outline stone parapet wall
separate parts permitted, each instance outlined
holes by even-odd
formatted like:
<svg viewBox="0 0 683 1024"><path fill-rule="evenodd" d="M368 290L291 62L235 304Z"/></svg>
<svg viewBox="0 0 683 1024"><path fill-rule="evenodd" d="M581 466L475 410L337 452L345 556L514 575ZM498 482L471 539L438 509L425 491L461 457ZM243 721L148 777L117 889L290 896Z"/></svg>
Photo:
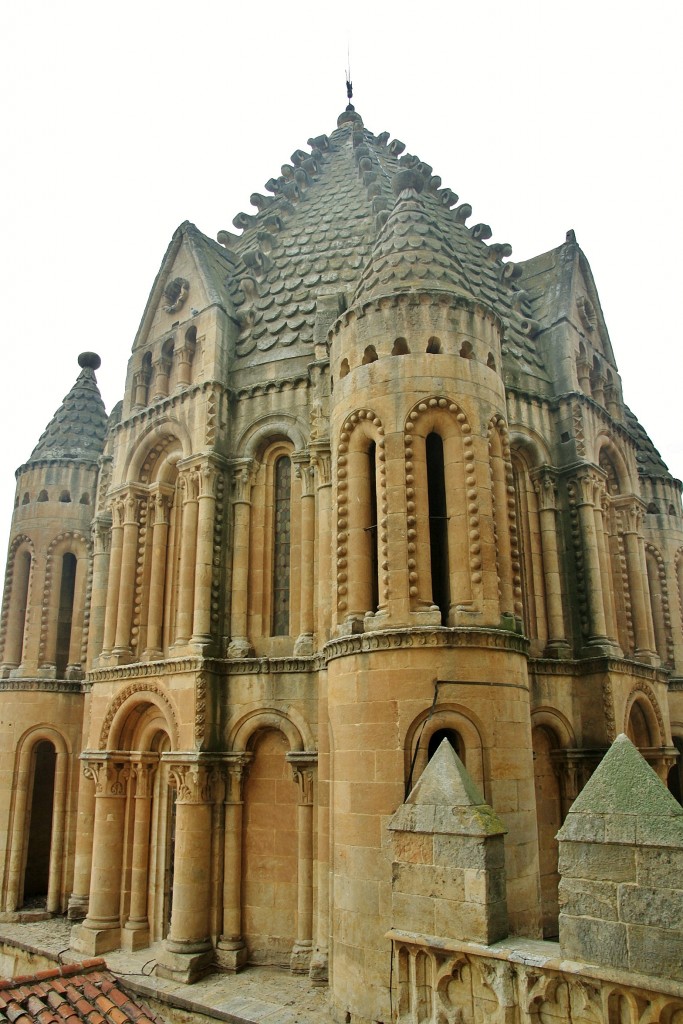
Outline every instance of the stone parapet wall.
<svg viewBox="0 0 683 1024"><path fill-rule="evenodd" d="M488 946L392 930L387 934L394 948L392 1000L393 1018L400 1024L443 1024L471 1024L482 1021L498 1024L529 1024L570 1021L574 1024L653 1024L679 1024L683 1019L683 984L647 975L602 967L563 958L558 944L541 940L511 939Z"/></svg>

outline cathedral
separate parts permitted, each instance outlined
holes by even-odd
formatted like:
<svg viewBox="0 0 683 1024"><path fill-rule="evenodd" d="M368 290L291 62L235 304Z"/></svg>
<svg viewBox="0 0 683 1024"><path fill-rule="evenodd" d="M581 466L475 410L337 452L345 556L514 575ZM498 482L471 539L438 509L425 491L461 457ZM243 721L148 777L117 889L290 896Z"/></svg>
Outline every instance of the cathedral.
<svg viewBox="0 0 683 1024"><path fill-rule="evenodd" d="M134 340L122 400L107 416L96 382L99 356L83 352L77 379L26 462L18 470L0 626L0 917L67 913L79 956L155 947L158 975L189 984L211 970L275 963L328 988L338 1021L470 1021L457 986L507 1005L501 940L567 944L572 960L609 966L609 986L633 972L634 925L621 892L612 919L570 895L569 875L604 843L623 851L683 858L683 621L683 515L680 486L627 405L589 264L571 230L555 249L518 264L426 163L385 131L375 136L350 104L330 135L313 136L214 241L187 221L171 237ZM667 821L655 838L632 822L627 798L595 811L624 756L650 794L647 818ZM665 933L677 951L673 968L639 966L659 996L674 977L683 993L683 933L660 911L637 928ZM585 875L584 896L602 907L620 859L612 854ZM683 885L665 874L662 857L631 884L674 893ZM541 989L529 974L539 1022L541 997L561 1007L560 980ZM605 995L619 1011L633 995ZM587 839L587 818L603 822ZM683 1021L682 1008L660 1019Z"/></svg>

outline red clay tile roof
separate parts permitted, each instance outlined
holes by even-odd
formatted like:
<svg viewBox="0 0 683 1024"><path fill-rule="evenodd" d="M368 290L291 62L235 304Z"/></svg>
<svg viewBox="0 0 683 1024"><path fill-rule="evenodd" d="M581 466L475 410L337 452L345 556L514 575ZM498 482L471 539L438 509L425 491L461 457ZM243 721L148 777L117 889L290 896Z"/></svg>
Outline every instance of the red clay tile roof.
<svg viewBox="0 0 683 1024"><path fill-rule="evenodd" d="M164 1024L164 1020L136 1002L120 988L116 977L109 972L103 959L97 958L40 971L30 976L19 976L12 979L0 979L0 1024L93 1024Z"/></svg>

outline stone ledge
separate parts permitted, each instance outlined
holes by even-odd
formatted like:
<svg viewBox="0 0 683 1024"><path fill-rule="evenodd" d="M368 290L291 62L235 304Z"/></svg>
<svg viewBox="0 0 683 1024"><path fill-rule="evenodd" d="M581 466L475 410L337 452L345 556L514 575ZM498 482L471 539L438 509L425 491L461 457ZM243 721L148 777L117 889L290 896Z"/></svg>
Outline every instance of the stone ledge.
<svg viewBox="0 0 683 1024"><path fill-rule="evenodd" d="M424 935L392 929L384 934L390 941L448 952L468 954L477 957L483 957L540 968L568 975L589 978L622 986L627 989L640 988L659 994L683 999L683 982L562 958L559 943L549 941L512 936L490 946L471 942Z"/></svg>

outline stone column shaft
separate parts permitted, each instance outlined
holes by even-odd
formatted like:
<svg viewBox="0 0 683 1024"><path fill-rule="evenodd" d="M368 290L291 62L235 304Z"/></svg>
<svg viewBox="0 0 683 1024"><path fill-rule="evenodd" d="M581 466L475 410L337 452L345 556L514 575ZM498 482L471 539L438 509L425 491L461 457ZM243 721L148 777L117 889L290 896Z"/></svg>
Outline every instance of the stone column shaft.
<svg viewBox="0 0 683 1024"><path fill-rule="evenodd" d="M557 543L556 522L556 512L554 508L542 508L539 513L542 555L543 562L547 618L548 622L548 640L550 644L565 640L565 631L562 598L562 590Z"/></svg>
<svg viewBox="0 0 683 1024"><path fill-rule="evenodd" d="M299 753L290 753L286 758L292 766L295 781L299 784L299 802L297 808L297 935L290 962L292 973L305 973L309 971L312 949L313 923L313 775L317 754Z"/></svg>
<svg viewBox="0 0 683 1024"><path fill-rule="evenodd" d="M111 549L109 579L107 591L103 637L103 652L110 653L114 645L116 634L123 547L123 525L118 519L118 514L115 510L115 516L111 531Z"/></svg>
<svg viewBox="0 0 683 1024"><path fill-rule="evenodd" d="M134 601L137 564L139 526L137 520L137 503L135 498L131 496L125 501L125 519L123 527L123 536L120 583L118 595L118 605L116 621L115 649L122 652L130 650L132 618Z"/></svg>
<svg viewBox="0 0 683 1024"><path fill-rule="evenodd" d="M148 931L149 925L147 914L149 849L153 778L156 765L142 762L135 765L136 788L134 800L134 811L129 918L125 926L126 930Z"/></svg>
<svg viewBox="0 0 683 1024"><path fill-rule="evenodd" d="M313 488L312 470L307 459L297 465L297 473L301 480L300 525L301 546L300 603L300 634L296 643L295 652L302 655L313 654L315 559L315 496Z"/></svg>
<svg viewBox="0 0 683 1024"><path fill-rule="evenodd" d="M169 760L169 770L177 788L173 892L170 930L165 942L165 949L157 962L156 973L160 976L189 984L201 977L211 966L214 956L211 938L212 913L211 909L213 796L212 789L215 783L212 773L213 765L187 760L179 763Z"/></svg>
<svg viewBox="0 0 683 1024"><path fill-rule="evenodd" d="M242 839L243 817L243 787L252 754L232 755L227 770L227 780L224 811L225 815L223 876L223 890L222 933L218 942L218 960L225 969L237 972L246 961L247 952L242 936L241 894L242 890Z"/></svg>
<svg viewBox="0 0 683 1024"><path fill-rule="evenodd" d="M95 783L95 812L92 863L88 914L82 925L73 927L71 947L93 956L117 948L120 941L120 911L126 795L129 766L126 759L107 757L100 760L85 759L84 771Z"/></svg>
<svg viewBox="0 0 683 1024"><path fill-rule="evenodd" d="M111 528L108 522L96 519L92 529L94 547L93 560L93 571L90 610L90 620L88 638L88 663L92 664L94 659L102 652L104 637L104 632L107 596L107 584L110 568L110 558Z"/></svg>
<svg viewBox="0 0 683 1024"><path fill-rule="evenodd" d="M69 899L68 918L72 920L81 920L86 916L89 900L95 808L95 789L90 777L86 775L81 781L78 792L78 815L75 852L73 891Z"/></svg>
<svg viewBox="0 0 683 1024"><path fill-rule="evenodd" d="M596 533L594 509L593 505L585 501L578 504L578 514L583 544L586 597L588 603L590 640L601 639L606 639L606 626L598 545Z"/></svg>
<svg viewBox="0 0 683 1024"><path fill-rule="evenodd" d="M606 513L604 509L596 507L595 512L595 525L602 584L603 603L605 615L606 631L608 636L616 640L618 636L617 619L613 593L610 550L609 549L609 533L606 527Z"/></svg>
<svg viewBox="0 0 683 1024"><path fill-rule="evenodd" d="M213 570L213 554L215 511L216 500L213 488L215 474L211 467L203 467L201 478L202 489L198 501L198 514L194 592L193 640L206 643L211 637L211 601Z"/></svg>
<svg viewBox="0 0 683 1024"><path fill-rule="evenodd" d="M629 585L636 654L645 653L652 654L653 645L650 633L646 611L646 607L642 566L640 555L640 544L638 535L633 531L627 531L624 536L627 570Z"/></svg>
<svg viewBox="0 0 683 1024"><path fill-rule="evenodd" d="M49 913L58 914L63 910L62 903L62 893L63 859L65 839L65 816L67 792L66 785L68 770L68 754L64 751L57 751L56 758L54 784L54 798L51 833L47 903L46 908Z"/></svg>
<svg viewBox="0 0 683 1024"><path fill-rule="evenodd" d="M251 480L250 476L251 462L247 461L236 469L233 479L234 494L233 505L233 551L231 601L231 640L228 653L230 657L245 657L251 653L251 646L248 639L248 599L251 514Z"/></svg>
<svg viewBox="0 0 683 1024"><path fill-rule="evenodd" d="M154 509L154 523L152 531L152 553L150 579L146 653L151 657L161 656L163 641L162 635L168 550L168 536L169 526L166 507L166 499L157 494Z"/></svg>
<svg viewBox="0 0 683 1024"><path fill-rule="evenodd" d="M186 479L186 496L183 504L179 580L175 643L180 644L188 643L192 633L195 578L195 568L197 548L198 505L195 488L195 480Z"/></svg>

